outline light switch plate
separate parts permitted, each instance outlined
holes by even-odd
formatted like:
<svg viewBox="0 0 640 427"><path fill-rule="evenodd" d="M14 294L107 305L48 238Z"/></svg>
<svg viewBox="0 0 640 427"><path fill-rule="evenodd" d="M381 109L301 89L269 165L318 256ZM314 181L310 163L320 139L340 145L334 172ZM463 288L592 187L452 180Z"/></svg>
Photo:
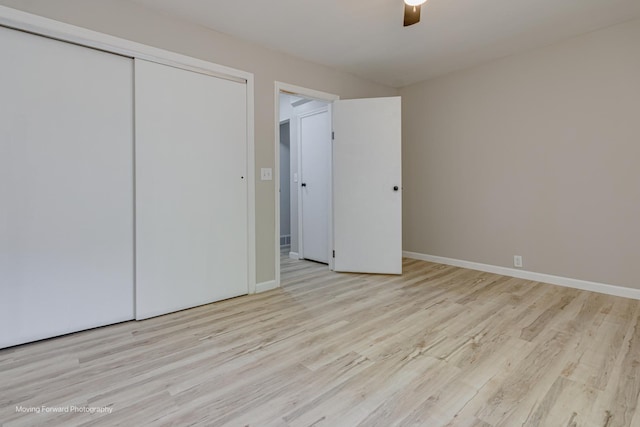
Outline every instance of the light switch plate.
<svg viewBox="0 0 640 427"><path fill-rule="evenodd" d="M261 180L264 181L268 181L272 180L272 168L261 168Z"/></svg>

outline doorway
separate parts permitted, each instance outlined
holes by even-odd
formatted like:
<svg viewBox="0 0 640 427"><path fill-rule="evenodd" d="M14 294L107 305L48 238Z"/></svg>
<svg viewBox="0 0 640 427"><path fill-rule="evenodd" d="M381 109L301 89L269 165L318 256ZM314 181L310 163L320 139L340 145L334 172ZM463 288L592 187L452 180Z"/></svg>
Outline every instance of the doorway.
<svg viewBox="0 0 640 427"><path fill-rule="evenodd" d="M278 237L281 253L294 259L304 259L329 264L330 230L331 150L331 119L330 106L328 102L307 97L280 92L279 127L279 176L280 204L279 221L280 229Z"/></svg>
<svg viewBox="0 0 640 427"><path fill-rule="evenodd" d="M327 264L331 268L330 248L332 244L331 239L331 138L331 101L338 100L339 96L276 82L276 118L279 124L276 128L277 151L276 156L276 187L279 199L276 205L276 284L280 285L280 267L281 257L295 260L300 259L307 259Z"/></svg>
<svg viewBox="0 0 640 427"><path fill-rule="evenodd" d="M276 173L276 287L280 286L281 241L287 241L281 233L281 202L281 192L287 188L281 185L281 180L289 180L289 215L290 245L284 252L288 250L287 265L292 265L288 258L309 259L327 263L330 270L341 272L392 274L402 274L402 194L401 171L401 97L391 97L339 100L338 96L277 82L275 86L276 171L280 172L280 124L288 119L290 126L289 175ZM328 154L314 144L309 151L298 140L305 130L316 135L326 128ZM305 235L313 237L314 233L327 237L328 245L323 243L314 251L305 240ZM318 192L318 183L311 181L314 169L329 177L321 178L328 193ZM304 197L321 195L314 204ZM321 209L328 214L317 215L315 226L313 216ZM320 159L329 158L327 166L320 166ZM296 106L304 110L295 115L291 114ZM306 229L305 222L312 225ZM303 151L308 151L306 158Z"/></svg>

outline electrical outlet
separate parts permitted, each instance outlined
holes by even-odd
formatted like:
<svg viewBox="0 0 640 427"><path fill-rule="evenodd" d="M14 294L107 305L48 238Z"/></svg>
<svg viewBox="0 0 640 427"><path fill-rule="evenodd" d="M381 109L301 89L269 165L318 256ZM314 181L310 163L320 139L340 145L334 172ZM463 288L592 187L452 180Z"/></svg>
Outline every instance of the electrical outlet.
<svg viewBox="0 0 640 427"><path fill-rule="evenodd" d="M523 267L523 263L522 256L516 255L514 257L514 267L522 268Z"/></svg>

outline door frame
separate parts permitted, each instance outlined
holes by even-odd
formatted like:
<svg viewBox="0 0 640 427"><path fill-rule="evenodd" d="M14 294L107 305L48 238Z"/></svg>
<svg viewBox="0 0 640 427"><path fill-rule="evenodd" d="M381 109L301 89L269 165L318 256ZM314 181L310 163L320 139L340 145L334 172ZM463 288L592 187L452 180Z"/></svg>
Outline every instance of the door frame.
<svg viewBox="0 0 640 427"><path fill-rule="evenodd" d="M333 246L333 212L332 208L333 204L332 178L333 160L333 146L330 139L330 152L328 168L328 175L330 182L328 196L328 205L327 209L328 221L327 227L328 237L328 251L327 256L329 268L333 270L333 259L331 255ZM326 112L329 116L330 124L332 124L332 106L330 102L324 106L304 113L296 117L297 125L297 140L298 144L297 155L297 172L300 181L303 176L302 163L302 119ZM297 185L297 193L298 207L297 211L298 223L298 253L299 257L304 259L303 238L304 234L303 227L303 205L302 200L303 194L301 185Z"/></svg>
<svg viewBox="0 0 640 427"><path fill-rule="evenodd" d="M275 108L274 115L274 123L275 131L274 148L275 154L274 158L275 182L275 244L275 287L281 287L280 254L280 155L280 149L279 145L280 137L280 94L294 95L326 102L330 105L332 102L341 99L338 95L281 82L275 80L274 91L274 104ZM333 260L330 256L330 268ZM330 236L333 231L330 229ZM329 215L332 216L331 210Z"/></svg>

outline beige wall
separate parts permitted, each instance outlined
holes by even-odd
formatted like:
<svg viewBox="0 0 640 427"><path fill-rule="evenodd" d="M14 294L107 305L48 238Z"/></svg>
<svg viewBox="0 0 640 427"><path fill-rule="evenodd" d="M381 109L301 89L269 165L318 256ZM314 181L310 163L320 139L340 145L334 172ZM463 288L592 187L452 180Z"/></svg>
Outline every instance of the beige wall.
<svg viewBox="0 0 640 427"><path fill-rule="evenodd" d="M526 270L640 289L640 21L636 20L549 46L401 89L403 100L404 250L507 267L513 267L513 254L523 255Z"/></svg>
<svg viewBox="0 0 640 427"><path fill-rule="evenodd" d="M275 167L275 143L274 82L278 81L336 94L343 98L352 98L397 95L397 90L365 81L354 76L241 41L235 38L175 19L134 4L119 0L0 0L0 4L112 35L254 73L255 77L255 124L256 172L262 167ZM275 279L275 190L273 181L264 182L256 180L256 233L257 283Z"/></svg>

